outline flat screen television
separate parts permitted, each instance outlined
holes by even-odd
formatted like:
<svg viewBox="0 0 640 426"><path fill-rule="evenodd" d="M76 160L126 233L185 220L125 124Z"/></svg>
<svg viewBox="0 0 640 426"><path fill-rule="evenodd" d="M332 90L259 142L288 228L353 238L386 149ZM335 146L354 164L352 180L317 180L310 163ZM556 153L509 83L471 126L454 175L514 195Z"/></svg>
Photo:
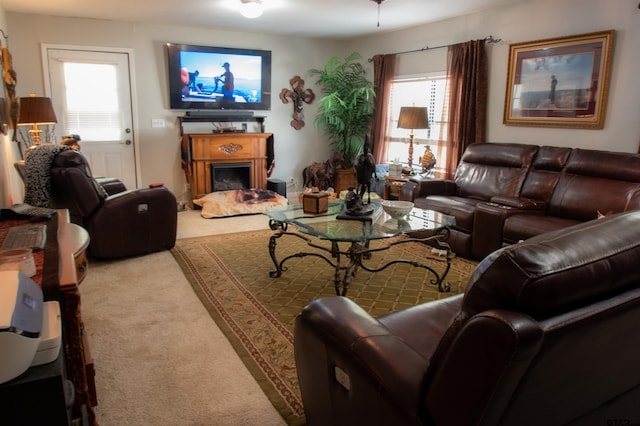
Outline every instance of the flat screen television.
<svg viewBox="0 0 640 426"><path fill-rule="evenodd" d="M170 109L190 110L217 110L221 109L238 110L270 110L271 102L271 51L224 47L202 46L167 43Z"/></svg>

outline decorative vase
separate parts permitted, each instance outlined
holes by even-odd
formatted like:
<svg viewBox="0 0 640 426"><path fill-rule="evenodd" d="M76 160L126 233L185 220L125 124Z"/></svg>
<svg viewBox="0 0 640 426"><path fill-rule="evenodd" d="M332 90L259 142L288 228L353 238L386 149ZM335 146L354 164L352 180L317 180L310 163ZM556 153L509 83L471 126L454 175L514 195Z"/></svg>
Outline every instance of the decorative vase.
<svg viewBox="0 0 640 426"><path fill-rule="evenodd" d="M334 190L338 195L342 191L347 190L352 187L357 189L357 180L354 166L349 168L344 168L336 169L335 176Z"/></svg>

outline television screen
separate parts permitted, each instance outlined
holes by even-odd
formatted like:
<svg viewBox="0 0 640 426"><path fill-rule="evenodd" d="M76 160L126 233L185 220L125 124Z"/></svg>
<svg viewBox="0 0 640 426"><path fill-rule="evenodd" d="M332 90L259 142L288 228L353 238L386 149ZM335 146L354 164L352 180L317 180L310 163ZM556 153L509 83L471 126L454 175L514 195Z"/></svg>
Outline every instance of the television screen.
<svg viewBox="0 0 640 426"><path fill-rule="evenodd" d="M252 110L269 110L271 103L271 52L262 50L178 44L167 43L170 108L192 110L227 109Z"/></svg>

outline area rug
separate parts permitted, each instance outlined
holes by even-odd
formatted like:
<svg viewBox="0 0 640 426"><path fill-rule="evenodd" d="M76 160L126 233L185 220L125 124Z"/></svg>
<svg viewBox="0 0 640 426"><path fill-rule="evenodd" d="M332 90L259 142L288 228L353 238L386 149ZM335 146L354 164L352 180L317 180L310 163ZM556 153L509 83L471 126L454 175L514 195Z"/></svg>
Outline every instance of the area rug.
<svg viewBox="0 0 640 426"><path fill-rule="evenodd" d="M268 252L268 243L273 231L262 230L249 232L183 239L178 240L172 252L199 298L275 407L289 425L305 425L304 410L298 386L293 351L293 330L295 318L306 304L316 298L335 295L333 279L334 269L327 262L316 256L289 259L285 264L287 268L279 278L271 278L269 272L274 266ZM463 291L476 263L455 257L447 279L451 287L450 293L440 293L430 282L434 276L425 270L405 264L395 264L376 274L359 269L349 288L347 295L375 317L428 301L448 297ZM430 255L430 248L420 243L412 242L393 246L388 250L375 252L366 265L382 265L392 259L402 259L422 261L441 273L446 268L443 259ZM300 251L314 251L301 239L286 235L278 239L276 253L280 259ZM372 241L372 247L388 243L388 241Z"/></svg>

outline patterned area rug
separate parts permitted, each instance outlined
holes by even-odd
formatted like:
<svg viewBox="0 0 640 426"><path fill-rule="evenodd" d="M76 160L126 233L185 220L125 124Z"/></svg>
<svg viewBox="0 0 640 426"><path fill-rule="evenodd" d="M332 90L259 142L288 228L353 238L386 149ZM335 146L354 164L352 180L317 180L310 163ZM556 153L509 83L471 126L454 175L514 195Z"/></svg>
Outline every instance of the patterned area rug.
<svg viewBox="0 0 640 426"><path fill-rule="evenodd" d="M287 268L279 278L271 278L268 272L275 267L268 253L268 245L272 230L257 231L178 240L172 252L202 302L274 405L289 425L305 425L304 411L298 387L293 351L293 330L295 317L307 303L318 297L335 296L333 267L317 256L290 259L284 264ZM405 264L395 264L375 274L359 269L346 294L373 315L377 316L428 301L447 297L462 292L476 263L456 257L446 280L451 286L451 293L440 293L430 282L434 276L426 270ZM445 269L443 258L431 258L430 248L420 243L411 242L374 253L367 266L381 265L393 259L419 260L440 272ZM276 252L279 259L296 252L317 250L310 247L301 239L286 235L278 239ZM372 247L383 245L384 241L372 242Z"/></svg>

